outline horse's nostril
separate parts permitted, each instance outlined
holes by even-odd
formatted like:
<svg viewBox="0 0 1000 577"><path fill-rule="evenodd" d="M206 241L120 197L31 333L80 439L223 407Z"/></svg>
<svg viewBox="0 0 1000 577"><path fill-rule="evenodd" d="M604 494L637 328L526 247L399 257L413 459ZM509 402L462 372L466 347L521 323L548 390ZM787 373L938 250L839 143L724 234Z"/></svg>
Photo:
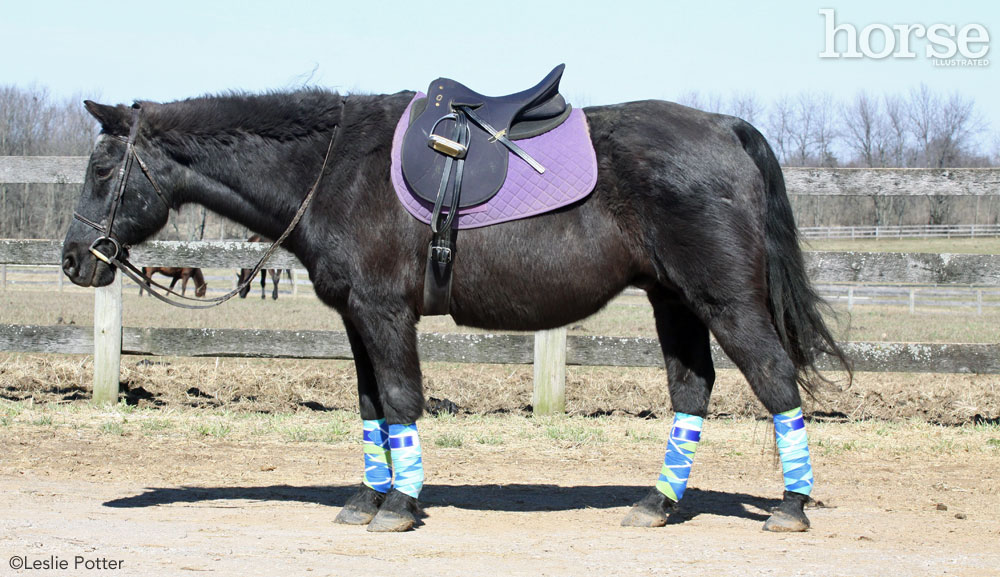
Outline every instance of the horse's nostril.
<svg viewBox="0 0 1000 577"><path fill-rule="evenodd" d="M75 275L77 271L76 260L72 255L66 255L63 260L62 267L64 272L69 276Z"/></svg>

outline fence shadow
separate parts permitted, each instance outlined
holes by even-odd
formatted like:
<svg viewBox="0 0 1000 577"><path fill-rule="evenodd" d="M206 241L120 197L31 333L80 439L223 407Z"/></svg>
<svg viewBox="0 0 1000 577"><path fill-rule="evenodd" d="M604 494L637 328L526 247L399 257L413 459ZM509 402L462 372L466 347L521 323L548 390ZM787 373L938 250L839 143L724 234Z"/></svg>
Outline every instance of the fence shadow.
<svg viewBox="0 0 1000 577"><path fill-rule="evenodd" d="M607 509L629 506L640 499L651 489L647 486L628 486L622 485L566 487L548 484L520 484L492 485L428 485L421 495L421 504L428 510L438 507L455 507L459 509L513 512L534 512L567 511L590 508ZM178 487L148 488L142 493L105 502L104 506L114 508L141 508L176 504L218 501L259 501L308 503L341 508L357 489L357 485L306 486L272 485L253 487ZM762 522L768 518L768 511L781 501L743 493L732 493L691 488L686 493L682 504L670 517L670 523L679 523L703 514L742 518Z"/></svg>

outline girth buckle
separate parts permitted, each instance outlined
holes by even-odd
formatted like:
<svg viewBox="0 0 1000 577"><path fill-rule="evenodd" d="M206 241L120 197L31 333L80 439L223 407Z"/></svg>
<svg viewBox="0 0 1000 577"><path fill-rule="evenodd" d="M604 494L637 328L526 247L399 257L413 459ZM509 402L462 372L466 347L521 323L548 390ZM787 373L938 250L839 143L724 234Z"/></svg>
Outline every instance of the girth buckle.
<svg viewBox="0 0 1000 577"><path fill-rule="evenodd" d="M441 264L449 264L452 260L452 249L445 246L438 246L432 245L430 248L430 259L435 262Z"/></svg>

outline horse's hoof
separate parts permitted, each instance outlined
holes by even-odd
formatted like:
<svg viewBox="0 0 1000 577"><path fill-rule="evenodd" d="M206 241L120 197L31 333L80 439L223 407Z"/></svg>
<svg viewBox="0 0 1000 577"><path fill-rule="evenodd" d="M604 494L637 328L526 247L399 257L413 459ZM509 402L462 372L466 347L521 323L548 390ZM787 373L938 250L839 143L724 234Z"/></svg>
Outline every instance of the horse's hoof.
<svg viewBox="0 0 1000 577"><path fill-rule="evenodd" d="M804 506L809 501L809 497L803 494L785 491L782 503L773 509L771 517L764 523L763 530L773 532L804 532L810 528L810 523L804 512Z"/></svg>
<svg viewBox="0 0 1000 577"><path fill-rule="evenodd" d="M363 484L361 489L352 496L338 514L334 522L339 524L356 525L368 525L379 511L379 507L385 501L385 494L378 492Z"/></svg>
<svg viewBox="0 0 1000 577"><path fill-rule="evenodd" d="M371 532L403 532L411 529L417 524L417 515L421 513L417 500L396 490L391 490L378 512L368 525L367 530Z"/></svg>
<svg viewBox="0 0 1000 577"><path fill-rule="evenodd" d="M622 521L622 526L631 527L661 527L667 524L669 514L677 504L654 488L647 496L637 503L633 507Z"/></svg>

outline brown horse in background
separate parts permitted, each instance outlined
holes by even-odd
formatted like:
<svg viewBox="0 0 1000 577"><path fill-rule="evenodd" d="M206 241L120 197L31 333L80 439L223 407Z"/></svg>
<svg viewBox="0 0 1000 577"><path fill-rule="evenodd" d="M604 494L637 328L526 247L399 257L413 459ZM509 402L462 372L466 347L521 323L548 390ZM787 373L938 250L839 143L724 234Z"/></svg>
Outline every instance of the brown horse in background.
<svg viewBox="0 0 1000 577"><path fill-rule="evenodd" d="M266 299L266 280L269 272L271 276L273 285L272 299L276 300L278 297L278 285L281 278L282 269L261 269L260 273L261 277L262 299ZM246 298L250 290L250 280L249 276L253 272L253 268L243 268L238 274L238 279L237 284L242 285L245 281L247 285L242 288L239 294L240 298ZM248 238L246 242L262 242L264 243L271 242L261 236L255 234ZM292 278L290 269L283 269L291 282Z"/></svg>
<svg viewBox="0 0 1000 577"><path fill-rule="evenodd" d="M201 269L189 267L182 268L178 267L143 267L143 275L148 279L152 279L153 274L159 273L172 279L169 287L172 291L179 279L182 283L181 292L182 297L186 291L186 287L188 280L193 278L195 283L195 296L200 298L205 296L207 289L207 284ZM140 284L140 291L139 296L143 295L143 288ZM147 290L150 285L146 284Z"/></svg>

